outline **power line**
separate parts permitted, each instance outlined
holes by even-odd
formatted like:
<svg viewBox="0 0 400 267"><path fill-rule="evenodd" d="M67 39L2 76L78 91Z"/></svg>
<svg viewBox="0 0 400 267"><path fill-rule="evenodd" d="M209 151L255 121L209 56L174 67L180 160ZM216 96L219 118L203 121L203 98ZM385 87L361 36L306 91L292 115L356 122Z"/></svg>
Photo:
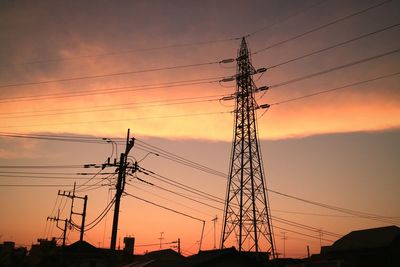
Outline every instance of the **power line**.
<svg viewBox="0 0 400 267"><path fill-rule="evenodd" d="M253 55L258 54L265 51L270 49L281 45L309 34L317 31L335 24L353 17L364 13L371 10L379 7L388 3L392 1L393 0L387 0L374 5L356 12L334 20L328 23L324 24L312 29L299 34L292 37L276 43L264 48L262 48L250 54Z"/></svg>
<svg viewBox="0 0 400 267"><path fill-rule="evenodd" d="M313 216L331 217L342 218L355 218L359 219L360 218L353 215L347 215L329 214L312 213L302 212L291 211L281 210L273 210L271 211L285 213L302 215ZM382 216L382 218L396 219L400 219L400 217L392 216Z"/></svg>
<svg viewBox="0 0 400 267"><path fill-rule="evenodd" d="M82 184L76 186L76 189L78 189L78 191L86 190L90 188L90 186L94 186L98 185L101 181L101 180L93 185L87 185L88 183L97 177L97 175L98 175L103 171L102 167L101 169L86 181ZM107 178L112 177L116 173L112 174L105 178ZM82 187L85 187L85 189L82 189Z"/></svg>
<svg viewBox="0 0 400 267"><path fill-rule="evenodd" d="M338 70L356 65L363 63L383 57L400 52L400 48L393 50L369 57L359 60L355 61L342 65L338 66L325 70L307 75L283 82L273 85L269 86L270 89L287 85L293 83L301 81L318 76L331 72Z"/></svg>
<svg viewBox="0 0 400 267"><path fill-rule="evenodd" d="M277 226L274 225L274 229L275 228L286 231L300 235L305 236L311 238L320 240L320 237L313 236L308 234L306 234L296 231L285 228L284 228ZM333 240L325 239L326 238L321 238L321 240L329 242L334 242Z"/></svg>
<svg viewBox="0 0 400 267"><path fill-rule="evenodd" d="M55 177L49 176L42 176L26 175L22 175L4 174L0 174L0 177L11 178L16 178L35 179L44 179L63 180L83 180L87 178L81 177L71 177L53 176ZM95 178L98 179L103 180L106 178Z"/></svg>
<svg viewBox="0 0 400 267"><path fill-rule="evenodd" d="M172 153L160 148L145 142L139 139L136 139L137 142L136 147L140 150L156 153L158 155L174 162L180 164L214 175L226 178L227 175L224 173L208 167L202 164L193 161L178 155ZM40 139L56 141L79 142L90 143L107 144L99 138L95 138L80 136L53 135L35 134L10 133L0 132L0 137L30 138L33 139ZM114 140L118 140L118 138L111 138Z"/></svg>
<svg viewBox="0 0 400 267"><path fill-rule="evenodd" d="M6 168L11 169L45 169L70 168L82 168L85 166L83 165L0 165L0 169Z"/></svg>
<svg viewBox="0 0 400 267"><path fill-rule="evenodd" d="M166 150L145 142L139 139L135 139L137 143L135 148L148 152L152 152L164 158L179 164L205 172L219 177L226 178L227 174L217 170L211 168L173 153L166 151ZM101 139L102 138L94 137L63 135L34 134L13 133L4 132L0 132L0 137L4 137L23 138L45 140L57 141L76 142L85 143L108 144ZM110 139L115 140L118 143L120 139L114 137ZM78 167L85 167L83 164ZM81 175L83 173L78 173Z"/></svg>
<svg viewBox="0 0 400 267"><path fill-rule="evenodd" d="M180 197L190 200L199 204L201 204L208 207L222 211L223 209L216 207L212 205L206 203L193 198L180 193L166 188L164 187L153 184L152 184L148 186L151 186L159 189L173 194ZM132 185L128 183L128 185L134 186Z"/></svg>
<svg viewBox="0 0 400 267"><path fill-rule="evenodd" d="M162 196L150 191L144 189L140 187L133 185L129 183L126 183L127 185L132 187L143 191L149 194L153 195L157 197L168 201L179 205L183 207L188 208L192 210L203 214L211 217L212 215L199 210L189 206L185 205L181 202L175 201ZM152 186L153 185L145 184L148 186ZM185 197L187 196L181 195ZM175 191L174 194L176 193ZM197 200L196 201L197 203Z"/></svg>
<svg viewBox="0 0 400 267"><path fill-rule="evenodd" d="M269 104L269 106L273 106L301 100L303 99L312 97L327 93L329 93L340 90L367 83L395 76L400 74L400 72L390 74L381 76L370 79L357 82L338 87L333 88L325 90L322 90L314 93L303 95L301 96L280 101ZM263 117L269 109L266 109L259 117L259 119Z"/></svg>
<svg viewBox="0 0 400 267"><path fill-rule="evenodd" d="M346 215L328 214L311 213L303 212L292 211L280 210L276 210L272 209L271 211L281 213L297 214L300 215L314 216L329 217L347 218L356 218L355 216L351 215Z"/></svg>
<svg viewBox="0 0 400 267"><path fill-rule="evenodd" d="M157 174L153 172L140 167L140 172L144 174L152 177L158 180L173 186L184 190L191 193L195 194L212 201L218 202L222 204L224 204L224 202L222 198L217 197L213 195L200 190L184 184L176 181L163 175Z"/></svg>
<svg viewBox="0 0 400 267"><path fill-rule="evenodd" d="M357 82L338 87L333 88L325 90L323 90L313 93L304 95L297 97L284 100L272 103L270 106L284 104L290 102L301 100L307 98L316 96L322 94L333 92L339 90L344 89L355 86L371 82L387 78L399 75L400 73L400 72L390 74L381 76L370 79Z"/></svg>
<svg viewBox="0 0 400 267"><path fill-rule="evenodd" d="M48 80L32 82L19 83L11 84L0 85L0 88L5 88L23 86L33 85L46 84L58 82L63 82L81 80L100 78L119 76L134 74L150 72L168 70L172 70L179 69L196 67L203 66L218 64L221 62L219 61L213 61L209 62L199 63L194 64L180 65L165 67L147 69L130 71L114 73L94 75L83 76L67 78Z"/></svg>
<svg viewBox="0 0 400 267"><path fill-rule="evenodd" d="M211 168L199 163L193 161L186 158L170 152L145 142L137 139L138 144L136 145L141 149L145 149L143 150L155 152L160 155L160 156L177 163L182 164L189 167L197 169L204 172L225 178L227 178L227 174L226 174L222 172Z"/></svg>
<svg viewBox="0 0 400 267"><path fill-rule="evenodd" d="M68 173L62 172L64 173L56 172L29 172L11 171L0 171L0 174L20 174L37 175L67 175L71 176L84 175L91 175L96 173L80 173L74 172ZM107 175L112 173L102 173L100 174Z"/></svg>
<svg viewBox="0 0 400 267"><path fill-rule="evenodd" d="M155 153L160 156L179 164L199 170L207 173L221 177L226 178L226 174L224 173L208 167L202 164L193 161L178 155L172 153L140 140L136 139L137 142L136 147L141 150ZM98 138L92 138L75 136L55 135L37 135L27 134L5 133L0 132L0 136L7 137L27 138L40 139L50 140L57 141L80 142L96 143L103 144L107 143L103 142ZM113 138L114 140L118 138Z"/></svg>
<svg viewBox="0 0 400 267"><path fill-rule="evenodd" d="M144 107L145 104L161 103L161 104L165 103L181 101L194 100L212 98L218 97L225 96L224 94L220 94L216 95L209 95L193 97L176 98L151 101L135 102L131 102L115 104L103 105L85 106L84 108L80 107L60 109L50 109L38 110L38 109L26 111L6 112L0 113L0 116L19 114L30 114L50 112L54 112L63 111L61 112L70 111L84 112L99 111L105 111L98 109L105 108L110 108L114 107L113 111L114 110L119 109L129 108L133 106L133 108L138 107ZM206 101L208 100L203 100Z"/></svg>
<svg viewBox="0 0 400 267"><path fill-rule="evenodd" d="M238 38L225 38L227 39L222 39L205 41L177 44L163 46L148 48L141 48L124 50L113 52L108 52L90 55L86 55L76 56L64 58L59 58L47 59L31 61L21 62L23 63L0 64L1 65L29 65L47 63L59 62L66 61L70 61L78 59L87 58L93 58L100 57L113 56L123 54L142 52L159 50L171 48L179 48L195 46L212 44L221 42L236 41Z"/></svg>
<svg viewBox="0 0 400 267"><path fill-rule="evenodd" d="M212 169L204 168L201 164L193 163L189 160L185 160L171 156L167 154L162 154L158 152L156 152L159 156L171 161L175 163L177 163L203 172L217 176L224 177L221 173ZM150 152L155 151L148 148L141 146L137 146L137 149L148 152Z"/></svg>
<svg viewBox="0 0 400 267"><path fill-rule="evenodd" d="M400 51L400 48L396 48L398 49L391 50L380 54L365 58L355 61L334 67L321 71L303 76L299 77L286 81L269 86L267 87L271 89L283 86L301 81L312 78L329 73L335 71L353 66L377 59L383 57L397 53ZM268 91L266 90L260 97L259 99L263 98L264 96ZM393 74L388 75L390 76L397 75L397 73ZM268 110L268 109L263 113L264 115Z"/></svg>
<svg viewBox="0 0 400 267"><path fill-rule="evenodd" d="M228 38L211 40L194 42L175 44L163 46L148 48L141 48L113 51L89 55L71 56L73 57L56 58L37 60L29 61L18 63L0 64L4 66L8 65L12 65L16 66L21 65L28 65L48 63L77 60L75 59L90 58L102 57L113 56L123 54L142 52L174 48L181 48L194 46L214 44L223 42L236 41L241 39L241 37L231 37L233 38ZM312 8L326 1L327 0L322 0L314 5L308 6L303 8L299 11L288 16L281 21L270 24L255 31L245 34L246 38L254 35L269 28L285 21L302 13L307 10Z"/></svg>
<svg viewBox="0 0 400 267"><path fill-rule="evenodd" d="M276 217L273 218L276 219L281 222L284 223L288 224L292 226L308 230L317 231L322 231L319 229L306 225L295 222L289 220ZM324 231L326 234L334 236L340 237L341 235L327 231ZM217 202L219 202L218 199L209 199ZM199 193L195 192L189 190L189 192L197 194ZM179 183L177 184L185 186L184 184ZM269 190L268 191L276 192L277 191ZM186 190L188 190L185 188L180 188ZM200 195L204 197L204 195L200 194ZM194 189L190 187L188 187L191 189ZM170 178L169 181L171 181ZM154 177L153 175L152 177ZM203 191L202 193L204 193Z"/></svg>
<svg viewBox="0 0 400 267"><path fill-rule="evenodd" d="M236 41L241 39L241 37L231 37L233 38L228 38L212 40L195 42L176 44L169 45L149 48L141 48L131 49L116 51L111 51L97 54L76 56L70 57L46 59L30 61L23 62L21 63L1 64L0 65L27 65L58 62L69 61L85 58L91 58L111 56L123 54L142 52L159 50L173 48L179 48L195 46L202 45L206 45L218 43L223 42ZM298 15L305 12L305 10L310 9L326 1L327 0L322 0L314 5L306 7L297 12L290 15L281 21L269 25L244 35L248 37L252 36L259 32L264 31L269 28Z"/></svg>
<svg viewBox="0 0 400 267"><path fill-rule="evenodd" d="M363 63L399 52L400 49L396 49L387 52L370 57L342 65L325 70L307 75L283 82L270 86L268 88L274 88L287 85L293 83L294 83L315 77L321 75L338 70L359 64ZM348 85L322 91L290 99L278 102L272 103L272 105L277 105L285 103L299 100L305 98L312 97L317 95L334 91L350 87L356 85L365 83L385 78L392 76L398 75L400 73L391 74L359 82ZM258 117L260 118L264 116L269 109L268 108ZM267 92L266 90L259 99L261 99Z"/></svg>
<svg viewBox="0 0 400 267"><path fill-rule="evenodd" d="M202 66L218 64L222 61L213 61L209 62L199 63L193 64L181 65L165 67L140 70L122 72L114 73L84 76L67 78L50 80L33 82L29 82L12 84L0 85L0 89L1 88L32 85L45 84L57 82L62 82L79 80L100 78L125 75L157 71L166 70L170 70ZM361 14L373 9L381 6L393 0L387 0L362 10L343 17L335 20L331 22L320 26L296 36L277 43L265 48L260 49L253 53L253 55L285 43L329 26L350 18ZM249 35L255 34L257 32L250 33Z"/></svg>
<svg viewBox="0 0 400 267"><path fill-rule="evenodd" d="M3 137L16 138L33 139L51 141L61 141L72 142L85 143L100 144L104 144L104 142L96 141L82 140L74 139L56 138L57 137L52 138L36 136L17 135L15 134L1 134L0 136Z"/></svg>
<svg viewBox="0 0 400 267"><path fill-rule="evenodd" d="M218 115L231 113L231 111L222 111L220 112L215 112L193 113L180 114L166 115L154 116L144 117L140 117L125 119L102 120L87 121L73 122L64 122L60 123L44 124L38 124L22 125L0 126L0 128L30 127L43 126L69 125L89 124L90 123L104 123L115 122L128 121L143 120L156 119L177 118L190 117L199 116Z"/></svg>
<svg viewBox="0 0 400 267"><path fill-rule="evenodd" d="M60 93L44 94L35 95L4 98L0 101L0 103L20 102L31 101L36 101L54 99L59 99L73 97L93 95L111 94L115 94L128 92L148 90L161 89L169 88L186 86L191 85L197 85L215 83L219 81L223 76L217 77L198 79L186 80L171 82L152 84L133 86L129 86L113 87L102 89L95 89L87 90L84 92Z"/></svg>
<svg viewBox="0 0 400 267"><path fill-rule="evenodd" d="M324 234L339 237L343 236L342 235L322 230L317 228L302 224L296 222L281 218L273 216L271 217L276 221L295 227L315 232L320 232L321 230ZM150 185L174 194L188 199L201 204L211 207L220 211L223 211L223 209L215 207L216 206L211 206L207 204L183 195L175 191L163 188L159 186L154 185Z"/></svg>
<svg viewBox="0 0 400 267"><path fill-rule="evenodd" d="M0 187L73 187L73 184L0 184Z"/></svg>
<svg viewBox="0 0 400 267"><path fill-rule="evenodd" d="M268 69L279 67L298 60L306 58L310 56L325 52L334 48L335 48L348 44L362 39L373 35L379 33L383 32L390 29L397 27L400 25L400 23L397 23L392 25L361 35L353 38L333 45L329 46L301 56L291 59L285 61L268 67Z"/></svg>
<svg viewBox="0 0 400 267"><path fill-rule="evenodd" d="M50 217L53 217L54 212L57 206L58 201L59 197L59 194L57 194L56 200L53 206L52 210L50 214ZM49 231L50 232L51 225L48 230L48 220L46 220L45 228L44 232L44 236L46 237L48 236L47 232ZM62 201L61 199L60 201Z"/></svg>
<svg viewBox="0 0 400 267"><path fill-rule="evenodd" d="M109 111L121 110L132 109L144 108L157 107L167 106L182 105L193 104L219 101L220 98L213 98L211 99L207 99L192 101L186 101L171 103L149 104L151 105L140 105L140 103L133 106L123 107L117 107L102 109L91 110L75 111L69 111L50 113L39 114L23 115L12 116L2 117L2 119L20 118L35 117L53 116L60 115L76 114L89 113L93 113Z"/></svg>
<svg viewBox="0 0 400 267"><path fill-rule="evenodd" d="M156 246L160 246L161 243L161 245L176 244L177 242L178 241L174 241L170 242L160 243L147 244L143 244L135 245L135 247L147 247Z"/></svg>
<svg viewBox="0 0 400 267"><path fill-rule="evenodd" d="M92 229L97 226L108 213L111 209L113 205L115 202L115 196L109 203L103 211L91 222L86 225L85 226L85 231L88 231Z"/></svg>
<svg viewBox="0 0 400 267"><path fill-rule="evenodd" d="M26 165L2 165L4 166L0 166L0 168L4 168L19 169L23 168L24 169L28 168L33 169L42 168L46 169L51 168L81 168L85 166L83 165L46 165L42 166L38 165L30 165L32 166ZM388 219L388 217L379 216L379 218L384 219ZM15 185L18 186L31 186L29 185ZM359 216L355 214L351 214L351 215L359 217ZM15 186L13 185L2 185L5 186ZM72 186L70 185L59 185L62 186ZM283 194L275 191L272 192L276 193ZM73 138L82 138L76 136ZM218 199L213 199L213 201L217 200L219 203ZM40 185L32 185L35 186L42 186ZM53 186L60 186L58 185L50 185ZM201 195L204 197L209 197L207 196ZM373 78L376 79L381 78L379 77L377 78ZM144 171L149 171L145 169L144 169ZM203 193L207 194L208 193L202 192ZM357 211L352 211L353 213ZM364 215L360 217L365 217ZM85 138L87 137L82 137ZM193 193L195 192L190 192Z"/></svg>
<svg viewBox="0 0 400 267"><path fill-rule="evenodd" d="M252 32L245 35L243 36L246 37L251 37L256 34L260 32L264 31L277 25L292 18L304 13L304 11L306 11L315 7L321 4L322 3L326 2L326 0L323 0L318 2L313 5L304 7L298 11L289 15L282 20L281 21L270 24ZM239 39L241 38L236 38Z"/></svg>
<svg viewBox="0 0 400 267"><path fill-rule="evenodd" d="M205 221L201 219L200 219L185 213L169 208L161 205L144 199L131 194L125 192L124 195L128 195L129 196L147 203L158 207L164 209L181 215L198 221L203 222Z"/></svg>
<svg viewBox="0 0 400 267"><path fill-rule="evenodd" d="M310 231L317 232L321 232L327 235L333 236L336 237L340 237L344 236L342 235L328 231L327 231L320 229L296 222L282 218L277 217L275 216L271 216L274 221L277 221L284 224L299 228Z"/></svg>
<svg viewBox="0 0 400 267"><path fill-rule="evenodd" d="M383 222L388 223L393 223L397 225L398 221L389 219L386 217L374 214L358 211L348 209L335 206L313 201L298 197L268 189L267 189L269 192L289 198L293 199L310 204L329 209L348 214L355 216L364 218Z"/></svg>
<svg viewBox="0 0 400 267"><path fill-rule="evenodd" d="M291 226L297 227L303 229L312 231L316 232L316 231L320 232L322 230L317 229L317 228L295 222L280 218L275 217L274 219L277 219L279 222L287 224ZM327 231L324 231L325 234L330 235L336 236L340 237L341 235ZM296 233L301 234L306 236L310 236L303 233L296 232ZM175 194L177 192L172 191L172 193L174 193ZM193 192L189 191L192 193L195 193ZM152 177L154 177L153 175ZM179 182L178 184L180 184ZM171 192L170 190L169 192ZM327 241L329 241L328 239Z"/></svg>
<svg viewBox="0 0 400 267"><path fill-rule="evenodd" d="M16 102L32 100L41 100L58 98L73 97L89 95L103 94L110 93L119 93L129 91L143 90L147 90L161 88L165 88L168 84L172 87L175 87L189 85L218 82L211 79L220 79L224 77L214 77L216 78L211 78L191 80L166 83L150 85L118 87L98 90L92 90L96 92L90 92L80 93L80 92L65 94L67 93L48 94L32 96L24 97L19 97L3 98L0 103L11 102ZM399 26L400 24L397 23L356 37L334 45L294 58L268 67L268 69L274 68L320 53L367 37ZM120 90L128 88L137 88L133 90ZM178 84L182 82L185 83L192 82L188 84ZM113 92L110 90L118 90ZM156 86L154 87L148 87L150 86ZM37 99L31 99L37 97ZM145 87L147 88L140 88Z"/></svg>
<svg viewBox="0 0 400 267"><path fill-rule="evenodd" d="M77 138L73 136L67 136L69 137L59 135L61 136L54 135L56 136L47 135L31 134L11 133L0 132L0 137L17 138L34 139L52 141L56 141L75 142L82 143L101 144L105 144L107 143L98 138ZM84 167L83 165L80 167Z"/></svg>

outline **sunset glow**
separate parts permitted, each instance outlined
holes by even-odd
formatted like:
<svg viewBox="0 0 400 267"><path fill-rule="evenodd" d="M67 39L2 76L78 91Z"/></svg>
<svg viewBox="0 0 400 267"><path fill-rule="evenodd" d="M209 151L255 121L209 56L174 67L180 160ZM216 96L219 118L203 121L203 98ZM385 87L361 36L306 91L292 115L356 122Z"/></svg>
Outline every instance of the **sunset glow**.
<svg viewBox="0 0 400 267"><path fill-rule="evenodd" d="M87 222L93 221L107 206L115 192L115 178L96 180L100 188L86 188L84 183L92 176L77 174L85 171L92 175L100 170L92 168L25 169L20 166L82 165L91 163L102 164L110 157L112 162L124 149L127 128L138 141L132 149L130 161L139 161L142 167L223 200L214 202L150 176L151 172L131 174L127 193L200 219L189 218L127 195L122 198L118 237L136 236L135 253L157 250L158 246L139 246L159 242L160 233L164 232L165 243L181 238L185 256L198 253L202 227L201 219L205 221L203 250L214 249L214 217L218 216L215 232L219 248L227 179L204 171L204 166L228 174L234 120L236 59L241 37L246 35L255 69L266 68L266 73L252 75L257 87L270 86L269 90L254 94L258 105L270 104L269 109L256 109L258 129L268 188L293 196L348 209L380 215L391 222L400 222L399 198L400 153L400 33L398 25L399 2L391 1L361 14L352 16L317 30L313 29L372 6L379 1L225 1L146 1L119 2L107 1L78 3L45 1L4 1L0 6L0 207L1 211L0 242L13 240L18 244L29 246L39 238L59 237L61 233L46 217L55 215L58 208L64 217L69 215L70 201L56 195L59 189L70 190L75 178L82 191L78 194L89 196ZM328 245L350 231L391 224L386 219L375 221L325 209L269 192L272 216L276 217L274 233L278 254L283 255L283 236L287 237L285 251L287 257L302 258L307 256L306 246L310 246L312 253L319 253L321 246ZM96 227L85 234L85 240L95 246L109 247L113 209ZM139 141L145 142L189 160L204 165L202 171L191 168L170 155L166 157ZM93 138L97 141L84 143L48 140L48 136L55 139L66 136ZM314 227L311 231L286 225L278 220L288 220ZM79 239L79 231L73 230L68 237L69 245ZM319 235L318 228L338 235ZM25 184L50 186L18 187ZM115 168L107 168L102 172L114 172ZM72 179L49 179L56 176Z"/></svg>

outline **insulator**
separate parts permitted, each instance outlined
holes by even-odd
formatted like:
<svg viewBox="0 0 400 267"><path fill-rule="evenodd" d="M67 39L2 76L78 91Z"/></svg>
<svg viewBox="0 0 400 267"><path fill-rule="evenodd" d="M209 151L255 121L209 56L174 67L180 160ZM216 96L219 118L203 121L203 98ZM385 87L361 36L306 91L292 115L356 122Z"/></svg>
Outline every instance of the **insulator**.
<svg viewBox="0 0 400 267"><path fill-rule="evenodd" d="M256 70L256 73L262 73L266 71L268 69L264 68L260 68Z"/></svg>
<svg viewBox="0 0 400 267"><path fill-rule="evenodd" d="M261 86L263 87L259 87L256 91L265 91L269 89L269 87L267 86Z"/></svg>
<svg viewBox="0 0 400 267"><path fill-rule="evenodd" d="M222 60L218 63L231 63L235 61L235 59L225 59L223 60Z"/></svg>
<svg viewBox="0 0 400 267"><path fill-rule="evenodd" d="M219 81L222 82L227 82L234 81L235 78L233 77L227 77L229 78L224 78L221 80Z"/></svg>
<svg viewBox="0 0 400 267"><path fill-rule="evenodd" d="M226 101L232 100L236 97L232 95L230 96L226 96L222 98L221 99L221 100Z"/></svg>
<svg viewBox="0 0 400 267"><path fill-rule="evenodd" d="M271 106L268 104L263 104L259 106L259 107L263 109L267 109Z"/></svg>

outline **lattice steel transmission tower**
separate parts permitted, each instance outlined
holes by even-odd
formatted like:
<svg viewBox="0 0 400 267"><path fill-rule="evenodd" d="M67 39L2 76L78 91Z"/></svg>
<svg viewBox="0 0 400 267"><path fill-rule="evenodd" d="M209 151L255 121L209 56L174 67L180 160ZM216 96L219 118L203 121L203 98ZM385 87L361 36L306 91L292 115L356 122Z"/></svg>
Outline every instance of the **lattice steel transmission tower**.
<svg viewBox="0 0 400 267"><path fill-rule="evenodd" d="M272 228L270 210L266 188L260 148L257 134L256 109L261 108L269 108L267 104L259 106L256 102L255 97L255 93L269 88L264 86L264 87L257 88L253 80L253 75L267 70L264 68L256 70L252 65L249 52L245 38L243 38L238 52L237 63L237 74L235 75L237 87L233 99L235 99L235 125L228 182L221 241L221 248L236 244L239 251L260 252L269 252L274 259L276 255L275 249L275 245Z"/></svg>

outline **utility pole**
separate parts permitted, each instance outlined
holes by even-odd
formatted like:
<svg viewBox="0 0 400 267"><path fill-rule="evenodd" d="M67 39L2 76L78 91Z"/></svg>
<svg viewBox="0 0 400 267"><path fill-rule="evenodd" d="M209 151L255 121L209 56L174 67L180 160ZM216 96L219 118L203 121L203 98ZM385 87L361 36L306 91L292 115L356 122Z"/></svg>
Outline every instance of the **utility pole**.
<svg viewBox="0 0 400 267"><path fill-rule="evenodd" d="M159 248L162 249L162 240L164 239L163 236L164 232L160 232L160 237L158 239L160 240L160 244Z"/></svg>
<svg viewBox="0 0 400 267"><path fill-rule="evenodd" d="M66 241L66 236L68 227L68 223L69 223L68 219L64 219L64 220L59 218L59 209L58 212L57 217L47 217L47 221L55 221L56 223L56 227L61 230L63 231L62 245L64 248ZM63 221L64 223L64 228L61 228L58 224L59 221Z"/></svg>
<svg viewBox="0 0 400 267"><path fill-rule="evenodd" d="M180 243L180 238L178 238L177 241L174 241L170 242L178 245L174 246L176 245L170 247L174 248L178 248L177 249L178 254L181 254Z"/></svg>
<svg viewBox="0 0 400 267"><path fill-rule="evenodd" d="M322 248L322 239L323 233L321 228L320 230L318 230L319 235L320 249Z"/></svg>
<svg viewBox="0 0 400 267"><path fill-rule="evenodd" d="M81 228L80 237L80 241L83 241L84 230L85 222L86 212L87 202L88 198L86 194L84 198L84 203L82 217Z"/></svg>
<svg viewBox="0 0 400 267"><path fill-rule="evenodd" d="M66 218L64 221L64 226L63 237L63 241L62 245L63 247L65 246L66 238L67 228L68 224L68 220Z"/></svg>
<svg viewBox="0 0 400 267"><path fill-rule="evenodd" d="M73 186L72 196L70 191L60 191L59 189L58 194L60 196L64 196L72 199L71 204L71 208L69 222L71 224L73 224L72 220L72 216L75 215L77 215L82 216L81 225L79 228L80 230L80 241L83 241L84 231L85 219L86 215L86 211L88 196L86 195L83 197L75 195L75 192L76 184L74 181L74 188ZM74 202L75 198L80 199L84 201L83 208L83 212L81 213L74 212L73 207L74 209Z"/></svg>
<svg viewBox="0 0 400 267"><path fill-rule="evenodd" d="M118 170L118 178L116 186L115 200L114 213L112 231L110 249L115 251L116 247L117 234L118 228L118 224L120 204L121 197L124 191L125 186L125 182L127 162L127 158L130 151L134 145L134 138L130 139L129 138L130 133L130 129L128 129L127 136L125 153L120 153L120 160Z"/></svg>
<svg viewBox="0 0 400 267"><path fill-rule="evenodd" d="M245 38L243 36L237 58L237 72L235 76L221 81L230 81L236 79L236 92L230 96L221 100L231 100L235 99L235 125L226 197L222 230L221 247L232 246L232 243L237 243L237 247L239 251L263 252L269 252L274 259L276 257L275 244L272 230L270 209L268 201L267 192L264 175L264 171L260 148L257 131L256 115L255 110L261 108L269 108L269 104L258 105L255 99L255 93L262 91L267 90L267 86L257 88L253 80L253 75L260 73L265 72L266 68L255 69L251 63L250 54Z"/></svg>
<svg viewBox="0 0 400 267"><path fill-rule="evenodd" d="M212 218L212 220L214 224L214 249L216 249L216 223L218 219L217 214L213 220Z"/></svg>
<svg viewBox="0 0 400 267"><path fill-rule="evenodd" d="M201 234L199 245L199 253L201 250L202 244L204 232L205 225L205 221L202 221L203 223Z"/></svg>
<svg viewBox="0 0 400 267"><path fill-rule="evenodd" d="M283 258L285 258L285 243L287 238L286 237L286 232L282 232L283 236L282 238L283 240Z"/></svg>

